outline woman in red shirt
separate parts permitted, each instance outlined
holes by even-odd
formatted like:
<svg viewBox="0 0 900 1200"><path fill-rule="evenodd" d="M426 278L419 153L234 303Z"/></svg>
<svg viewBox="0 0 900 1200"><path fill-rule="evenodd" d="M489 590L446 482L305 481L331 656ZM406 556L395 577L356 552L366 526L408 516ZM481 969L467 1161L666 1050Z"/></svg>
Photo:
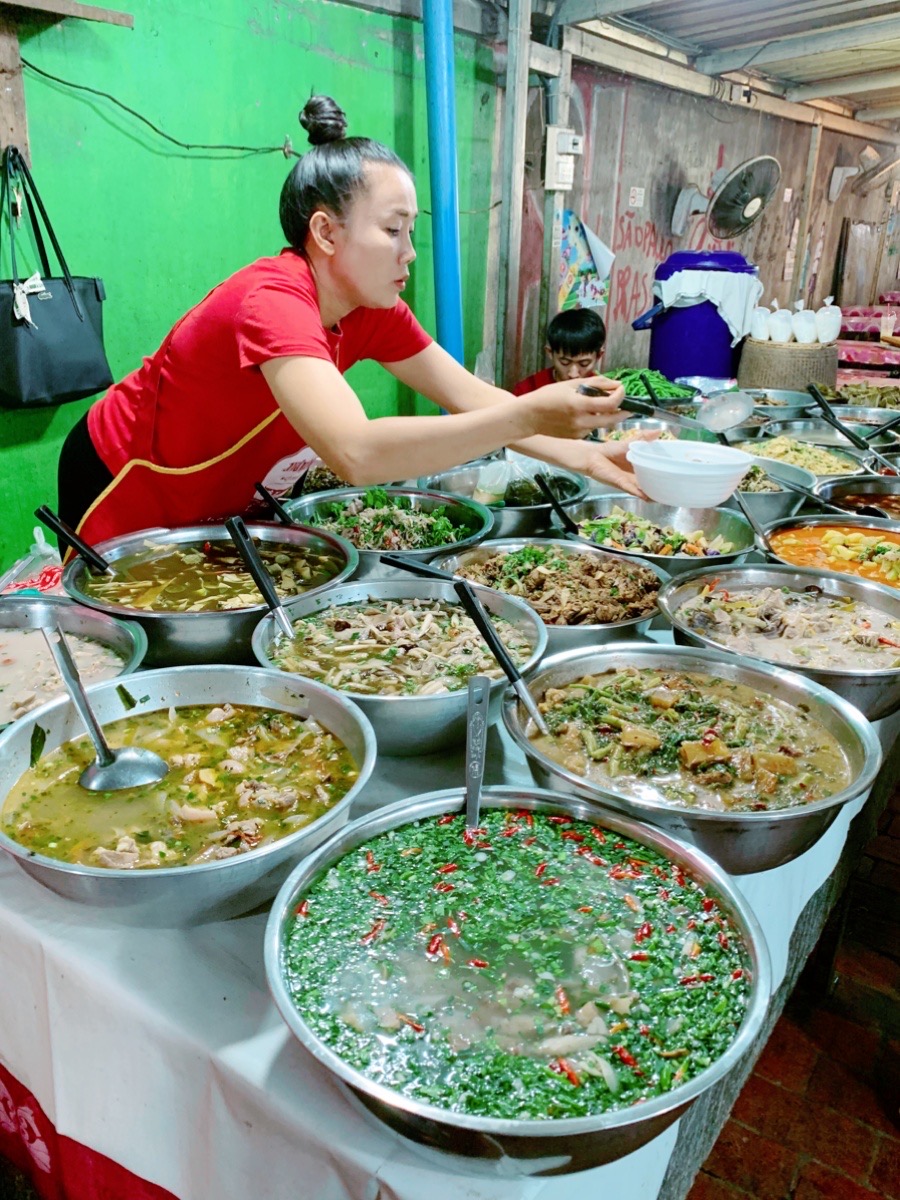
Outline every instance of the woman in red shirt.
<svg viewBox="0 0 900 1200"><path fill-rule="evenodd" d="M475 378L428 337L401 299L415 254L410 237L417 214L414 181L393 151L370 139L345 138L345 114L328 97L313 97L300 116L313 148L296 163L281 192L280 218L289 247L276 256L258 260L221 283L177 323L157 352L98 401L67 438L59 461L60 514L90 542L152 526L174 527L219 519L253 508L255 480L263 480L277 496L286 494L305 463L316 454L349 483L360 485L437 472L507 445L639 494L620 442L603 445L581 440L591 429L616 422L623 389L599 376L589 382L607 393L598 397L578 394L579 379L542 387L522 400ZM370 419L342 373L362 358L376 358L399 380L452 413L438 421L416 416Z"/></svg>

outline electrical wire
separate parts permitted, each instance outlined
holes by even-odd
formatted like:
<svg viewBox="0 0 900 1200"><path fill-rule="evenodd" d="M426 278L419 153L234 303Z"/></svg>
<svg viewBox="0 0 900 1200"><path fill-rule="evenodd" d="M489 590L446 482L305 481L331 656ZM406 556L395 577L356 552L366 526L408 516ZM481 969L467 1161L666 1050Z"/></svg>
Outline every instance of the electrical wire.
<svg viewBox="0 0 900 1200"><path fill-rule="evenodd" d="M245 155L259 155L273 153L280 153L288 157L301 155L291 147L289 138L279 147L265 147L223 144L187 143L168 134L154 123L110 93L62 78L40 68L23 57L21 61L24 66L41 76L66 87L85 92L108 100L148 127L159 136L184 150L220 151Z"/></svg>
<svg viewBox="0 0 900 1200"><path fill-rule="evenodd" d="M259 147L225 144L186 143L170 135L141 114L124 103L110 93L62 78L40 68L23 57L21 61L23 65L37 74L64 86L107 99L147 126L158 135L182 149L208 151L212 150L247 155L259 155L273 153L282 153L286 157L301 157L301 154L292 148L289 139L280 147ZM460 211L459 215L475 215L491 211L502 204L502 200L497 200L485 207ZM429 210L422 209L423 215L432 215Z"/></svg>

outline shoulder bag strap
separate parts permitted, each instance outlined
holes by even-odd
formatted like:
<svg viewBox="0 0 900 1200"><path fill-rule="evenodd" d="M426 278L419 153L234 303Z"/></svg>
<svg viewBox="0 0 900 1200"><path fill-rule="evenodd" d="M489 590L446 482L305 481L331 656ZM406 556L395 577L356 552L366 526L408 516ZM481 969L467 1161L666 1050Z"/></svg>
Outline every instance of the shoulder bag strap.
<svg viewBox="0 0 900 1200"><path fill-rule="evenodd" d="M74 307L79 319L84 320L84 316L78 303L69 269L47 213L27 165L16 147L10 147L8 151L8 161L12 158L14 168L22 177L24 191L28 199L29 213L33 215L30 192L41 216L61 269ZM39 250L43 250L43 244L40 238L38 223L34 222L36 238L39 242Z"/></svg>
<svg viewBox="0 0 900 1200"><path fill-rule="evenodd" d="M2 189L7 217L10 243L11 265L11 272L14 285L19 282L15 249L15 226L12 209L12 201L14 166L14 157L18 152L14 146L8 146L3 156Z"/></svg>

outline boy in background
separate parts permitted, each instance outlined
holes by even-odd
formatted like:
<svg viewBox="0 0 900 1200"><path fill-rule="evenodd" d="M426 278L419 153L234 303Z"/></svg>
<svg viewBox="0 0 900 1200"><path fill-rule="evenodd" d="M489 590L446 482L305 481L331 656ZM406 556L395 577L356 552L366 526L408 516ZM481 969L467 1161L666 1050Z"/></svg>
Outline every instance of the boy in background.
<svg viewBox="0 0 900 1200"><path fill-rule="evenodd" d="M514 395L521 396L548 384L595 375L600 371L607 332L603 321L594 309L571 309L557 314L548 324L545 352L550 358L551 366L519 382L512 390Z"/></svg>

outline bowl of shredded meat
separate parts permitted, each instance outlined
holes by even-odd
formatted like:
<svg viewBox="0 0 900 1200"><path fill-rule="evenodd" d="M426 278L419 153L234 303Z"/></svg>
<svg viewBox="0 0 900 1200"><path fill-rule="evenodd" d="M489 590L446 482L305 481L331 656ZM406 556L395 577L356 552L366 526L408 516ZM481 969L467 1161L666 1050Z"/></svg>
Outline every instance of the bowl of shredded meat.
<svg viewBox="0 0 900 1200"><path fill-rule="evenodd" d="M510 539L489 542L460 553L441 556L434 565L448 572L521 599L533 607L547 627L549 653L631 637L643 632L658 612L657 596L668 575L662 568L621 555L559 539Z"/></svg>

